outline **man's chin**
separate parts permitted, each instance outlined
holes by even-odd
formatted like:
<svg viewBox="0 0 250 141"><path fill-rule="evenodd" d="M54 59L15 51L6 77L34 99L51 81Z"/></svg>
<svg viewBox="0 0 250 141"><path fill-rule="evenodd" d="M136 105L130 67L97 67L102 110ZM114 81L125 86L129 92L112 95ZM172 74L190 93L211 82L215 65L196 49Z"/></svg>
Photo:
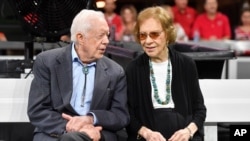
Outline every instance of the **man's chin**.
<svg viewBox="0 0 250 141"><path fill-rule="evenodd" d="M98 56L96 56L96 60L100 59L104 56L104 52L103 54L98 54Z"/></svg>

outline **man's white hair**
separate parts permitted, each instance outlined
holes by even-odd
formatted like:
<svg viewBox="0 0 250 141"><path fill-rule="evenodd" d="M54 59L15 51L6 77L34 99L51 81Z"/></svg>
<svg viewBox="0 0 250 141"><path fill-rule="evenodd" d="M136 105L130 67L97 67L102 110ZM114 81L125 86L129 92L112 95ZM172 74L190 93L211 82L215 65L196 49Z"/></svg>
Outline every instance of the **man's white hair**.
<svg viewBox="0 0 250 141"><path fill-rule="evenodd" d="M93 28L95 25L94 23L96 20L97 19L103 18L105 20L104 14L103 13L99 11L89 10L83 9L85 10L81 10L74 18L71 27L70 31L71 33L71 41L76 42L76 35L79 33L87 33L89 29Z"/></svg>

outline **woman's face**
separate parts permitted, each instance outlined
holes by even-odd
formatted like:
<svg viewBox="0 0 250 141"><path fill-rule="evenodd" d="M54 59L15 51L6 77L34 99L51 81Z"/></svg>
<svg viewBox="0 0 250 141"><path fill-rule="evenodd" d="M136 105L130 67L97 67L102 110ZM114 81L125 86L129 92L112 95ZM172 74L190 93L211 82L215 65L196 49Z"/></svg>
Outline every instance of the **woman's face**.
<svg viewBox="0 0 250 141"><path fill-rule="evenodd" d="M241 16L241 20L243 25L250 25L250 11L246 11L244 12L243 12Z"/></svg>
<svg viewBox="0 0 250 141"><path fill-rule="evenodd" d="M145 53L152 59L157 59L161 58L162 60L165 56L166 58L167 47L166 49L167 43L166 39L167 39L166 35L165 30L163 30L161 23L157 20L153 18L150 18L145 20L140 24L139 35L139 39Z"/></svg>
<svg viewBox="0 0 250 141"><path fill-rule="evenodd" d="M122 16L123 18L125 23L133 22L134 20L134 16L131 10L127 8L125 9L124 10Z"/></svg>

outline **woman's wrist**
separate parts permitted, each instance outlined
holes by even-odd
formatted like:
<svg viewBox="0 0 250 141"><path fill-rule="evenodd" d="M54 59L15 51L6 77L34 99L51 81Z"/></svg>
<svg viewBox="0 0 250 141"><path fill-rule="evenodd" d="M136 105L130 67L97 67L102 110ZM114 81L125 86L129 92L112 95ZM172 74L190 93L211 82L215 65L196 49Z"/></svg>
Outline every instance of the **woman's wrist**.
<svg viewBox="0 0 250 141"><path fill-rule="evenodd" d="M185 128L188 132L190 137L191 140L198 129L197 125L193 122L192 122Z"/></svg>
<svg viewBox="0 0 250 141"><path fill-rule="evenodd" d="M142 126L138 132L138 134L137 138L144 137L142 138L147 138L148 133L152 131L144 126Z"/></svg>
<svg viewBox="0 0 250 141"><path fill-rule="evenodd" d="M191 139L192 139L194 134L193 133L189 127L184 128L188 131L189 137Z"/></svg>

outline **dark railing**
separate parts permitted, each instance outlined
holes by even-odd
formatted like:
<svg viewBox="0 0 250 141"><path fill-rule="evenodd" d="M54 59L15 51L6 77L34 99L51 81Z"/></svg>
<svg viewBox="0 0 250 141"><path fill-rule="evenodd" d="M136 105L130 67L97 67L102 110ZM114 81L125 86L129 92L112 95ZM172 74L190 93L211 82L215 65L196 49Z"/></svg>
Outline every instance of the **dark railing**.
<svg viewBox="0 0 250 141"><path fill-rule="evenodd" d="M218 43L212 42L201 42L197 43L191 42L184 43L176 43L175 49L180 52L194 59L196 63L198 72L199 74L199 78L221 78L223 66L225 63L226 74L226 78L228 78L228 60L234 58L242 52L243 52L241 47L240 50L237 50L235 43L227 44L229 43L217 42ZM118 63L124 68L126 68L127 64L133 59L144 52L141 47L138 43L132 42L110 42L106 50L106 56L114 60ZM35 51L42 51L62 47L67 44L62 42L52 43L42 43L34 42L33 47ZM8 49L15 50L24 50L29 44L22 42L0 42L0 50L4 50ZM31 51L27 51L29 52L24 52L25 60L33 58ZM6 62L3 63L6 64Z"/></svg>

